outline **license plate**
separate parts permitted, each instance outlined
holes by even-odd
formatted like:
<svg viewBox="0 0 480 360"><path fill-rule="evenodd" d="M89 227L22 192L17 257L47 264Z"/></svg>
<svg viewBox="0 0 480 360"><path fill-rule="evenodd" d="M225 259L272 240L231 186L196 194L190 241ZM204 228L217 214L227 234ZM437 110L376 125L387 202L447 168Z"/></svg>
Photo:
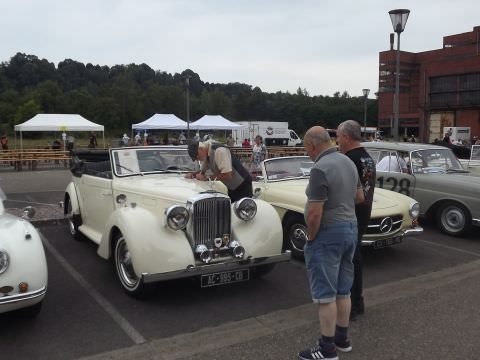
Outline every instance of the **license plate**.
<svg viewBox="0 0 480 360"><path fill-rule="evenodd" d="M383 248L386 247L397 244L402 242L402 237L393 237L395 238L390 238L386 239L378 240L374 243L374 248L377 249Z"/></svg>
<svg viewBox="0 0 480 360"><path fill-rule="evenodd" d="M219 272L210 274L202 275L201 278L201 287L208 287L238 282L245 281L249 280L249 269L245 269L241 270L233 271Z"/></svg>

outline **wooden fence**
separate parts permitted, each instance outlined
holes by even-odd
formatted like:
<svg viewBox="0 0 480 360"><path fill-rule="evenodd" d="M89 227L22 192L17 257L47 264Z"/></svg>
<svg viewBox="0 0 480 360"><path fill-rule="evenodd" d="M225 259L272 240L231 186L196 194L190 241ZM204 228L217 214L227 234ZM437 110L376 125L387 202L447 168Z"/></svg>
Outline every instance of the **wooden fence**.
<svg viewBox="0 0 480 360"><path fill-rule="evenodd" d="M0 150L0 168L12 168L18 171L25 169L34 170L39 166L60 167L68 168L70 163L71 156L69 151L49 149L26 149L22 150ZM267 147L269 158L300 155L306 155L306 150L302 147L273 147ZM252 148L247 148L235 147L230 150L245 164L249 164L252 153Z"/></svg>

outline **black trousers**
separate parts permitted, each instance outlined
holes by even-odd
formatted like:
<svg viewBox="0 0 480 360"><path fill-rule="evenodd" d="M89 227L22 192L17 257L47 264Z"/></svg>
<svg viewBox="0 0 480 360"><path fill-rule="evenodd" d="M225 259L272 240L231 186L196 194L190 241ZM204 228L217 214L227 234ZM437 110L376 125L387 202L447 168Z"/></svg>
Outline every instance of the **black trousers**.
<svg viewBox="0 0 480 360"><path fill-rule="evenodd" d="M351 299L352 307L358 307L363 305L363 264L362 251L361 240L363 235L366 231L368 224L358 224L358 230L357 245L355 250L353 259L354 271L354 278L351 290Z"/></svg>
<svg viewBox="0 0 480 360"><path fill-rule="evenodd" d="M247 197L251 197L253 196L252 183L251 179L247 179L239 185L236 189L232 190L228 189L228 195L230 198L232 202L234 202L241 199L242 198Z"/></svg>

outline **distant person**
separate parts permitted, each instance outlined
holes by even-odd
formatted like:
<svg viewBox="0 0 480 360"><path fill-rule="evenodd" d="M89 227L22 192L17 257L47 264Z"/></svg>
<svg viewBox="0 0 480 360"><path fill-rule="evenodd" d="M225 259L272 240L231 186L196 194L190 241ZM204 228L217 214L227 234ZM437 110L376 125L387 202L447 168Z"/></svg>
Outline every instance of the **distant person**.
<svg viewBox="0 0 480 360"><path fill-rule="evenodd" d="M449 132L452 130L450 128L450 130L446 132L442 141L448 144L452 144L451 138L451 134L453 133Z"/></svg>
<svg viewBox="0 0 480 360"><path fill-rule="evenodd" d="M394 155L388 155L384 157L377 163L376 167L376 171L393 172L407 172L408 168L406 162L400 157L398 157Z"/></svg>
<svg viewBox="0 0 480 360"><path fill-rule="evenodd" d="M247 138L246 137L242 143L242 147L245 148L250 148L251 145L249 139Z"/></svg>
<svg viewBox="0 0 480 360"><path fill-rule="evenodd" d="M122 138L121 141L123 146L128 146L129 142L130 139L126 133L124 133Z"/></svg>
<svg viewBox="0 0 480 360"><path fill-rule="evenodd" d="M226 145L229 147L233 147L234 145L234 140L232 136L233 135L228 135L226 139Z"/></svg>
<svg viewBox="0 0 480 360"><path fill-rule="evenodd" d="M415 137L412 133L409 139L409 142L413 143L417 142L416 141Z"/></svg>
<svg viewBox="0 0 480 360"><path fill-rule="evenodd" d="M142 145L142 140L141 136L139 132L137 132L134 138L134 144L135 146L139 146Z"/></svg>
<svg viewBox="0 0 480 360"><path fill-rule="evenodd" d="M55 139L52 143L52 149L55 150L60 150L62 145L60 140L59 139Z"/></svg>
<svg viewBox="0 0 480 360"><path fill-rule="evenodd" d="M179 136L178 139L179 144L182 145L186 144L186 137L183 132L184 131L182 131Z"/></svg>
<svg viewBox="0 0 480 360"><path fill-rule="evenodd" d="M199 131L197 131L193 139L195 141L199 142L200 140L200 135Z"/></svg>
<svg viewBox="0 0 480 360"><path fill-rule="evenodd" d="M0 139L0 142L2 150L8 150L8 138L6 134L3 134Z"/></svg>
<svg viewBox="0 0 480 360"><path fill-rule="evenodd" d="M474 144L472 145L480 145L480 140L476 135L473 139L472 143Z"/></svg>
<svg viewBox="0 0 480 360"><path fill-rule="evenodd" d="M96 148L98 146L97 141L97 140L96 136L94 132L91 132L89 139L89 143L88 148Z"/></svg>
<svg viewBox="0 0 480 360"><path fill-rule="evenodd" d="M255 144L253 145L251 158L251 162L250 173L253 175L258 175L260 172L260 166L261 162L267 158L267 149L265 145L263 144L263 140L261 136L257 135L255 138Z"/></svg>
<svg viewBox="0 0 480 360"><path fill-rule="evenodd" d="M67 150L72 151L74 147L75 139L73 135L68 135L67 140Z"/></svg>

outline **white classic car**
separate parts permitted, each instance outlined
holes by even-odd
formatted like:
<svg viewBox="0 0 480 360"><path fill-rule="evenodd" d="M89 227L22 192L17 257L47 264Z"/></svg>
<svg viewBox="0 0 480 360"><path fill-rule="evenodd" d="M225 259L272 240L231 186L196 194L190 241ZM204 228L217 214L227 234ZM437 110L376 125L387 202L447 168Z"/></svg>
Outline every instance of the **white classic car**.
<svg viewBox="0 0 480 360"><path fill-rule="evenodd" d="M0 313L16 310L27 316L36 316L40 311L47 287L47 265L43 245L40 237L34 226L24 219L6 213L3 202L6 198L0 187ZM33 216L32 209L25 209L29 217Z"/></svg>
<svg viewBox="0 0 480 360"><path fill-rule="evenodd" d="M306 239L306 229L304 217L304 207L307 199L305 193L309 178L310 170L314 163L306 156L290 156L288 157L272 158L264 161L261 166L262 175L257 177L253 184L254 195L272 204L281 218L284 231L284 249L291 249L293 255L297 257L303 256L303 249ZM368 228L362 239L362 246L370 246L377 249L400 243L407 236L420 234L424 231L417 223L420 208L418 202L411 198L394 192L376 188L375 191L371 216Z"/></svg>
<svg viewBox="0 0 480 360"><path fill-rule="evenodd" d="M271 270L275 263L290 260L290 252L282 252L282 232L280 220L274 208L266 202L249 198L242 199L232 204L224 186L219 182L205 182L185 178L184 173L198 169L198 164L190 159L186 148L176 147L149 146L112 149L108 151L90 151L74 154L72 161L73 180L67 187L65 195L65 213L72 235L78 239L83 235L98 245L98 254L105 259L112 258L120 284L127 293L136 297L147 296L153 282L189 277L199 277L202 288L247 280L254 276L260 276Z"/></svg>

